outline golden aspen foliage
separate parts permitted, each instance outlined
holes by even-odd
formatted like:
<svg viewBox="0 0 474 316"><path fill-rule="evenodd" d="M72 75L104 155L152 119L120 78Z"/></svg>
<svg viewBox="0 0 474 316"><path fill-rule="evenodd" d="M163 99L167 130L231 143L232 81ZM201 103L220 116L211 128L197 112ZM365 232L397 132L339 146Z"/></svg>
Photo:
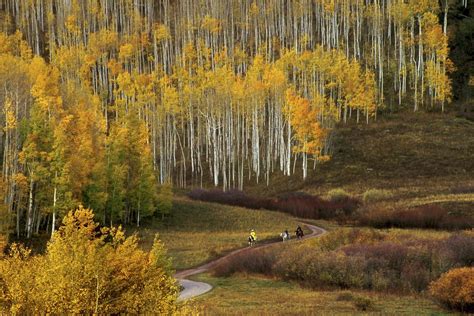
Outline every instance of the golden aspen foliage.
<svg viewBox="0 0 474 316"><path fill-rule="evenodd" d="M63 224L55 234L50 242L44 255L32 257L29 251L17 245L12 246L8 257L0 261L0 276L3 282L0 291L1 311L17 314L22 313L74 313L89 314L152 313L168 314L177 311L176 304L177 287L165 258L166 252L158 239L155 240L152 250L148 253L138 248L138 240L136 236L126 237L121 228L100 228L94 221L93 211L79 207L64 218Z"/></svg>
<svg viewBox="0 0 474 316"><path fill-rule="evenodd" d="M301 152L315 155L317 158L322 148L326 131L324 130L316 119L318 113L313 109L311 107L311 102L307 99L296 95L293 89L288 89L286 92L286 110L290 118L290 121L295 130L296 140L297 138L298 142L294 149L297 152Z"/></svg>
<svg viewBox="0 0 474 316"><path fill-rule="evenodd" d="M133 56L135 48L134 47L131 43L127 43L120 46L119 55L119 60L126 61L130 59Z"/></svg>
<svg viewBox="0 0 474 316"><path fill-rule="evenodd" d="M156 40L159 42L169 39L171 36L168 28L166 25L158 23L157 23L155 24L154 25L154 30L153 34Z"/></svg>
<svg viewBox="0 0 474 316"><path fill-rule="evenodd" d="M201 25L203 29L207 30L211 33L218 33L220 30L221 29L220 22L219 20L208 15L207 15L203 18L202 23L202 25Z"/></svg>

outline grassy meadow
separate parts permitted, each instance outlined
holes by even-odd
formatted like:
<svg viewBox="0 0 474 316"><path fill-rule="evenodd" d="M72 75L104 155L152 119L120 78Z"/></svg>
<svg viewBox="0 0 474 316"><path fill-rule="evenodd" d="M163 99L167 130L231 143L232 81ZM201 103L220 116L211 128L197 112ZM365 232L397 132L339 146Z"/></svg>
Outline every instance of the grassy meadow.
<svg viewBox="0 0 474 316"><path fill-rule="evenodd" d="M382 315L445 315L449 314L429 299L416 296L387 294L365 291L310 289L300 287L298 284L260 276L240 274L227 278L218 278L205 274L194 279L214 285L213 291L196 298L193 303L206 315L346 315L351 314ZM366 299L370 303L365 303Z"/></svg>
<svg viewBox="0 0 474 316"><path fill-rule="evenodd" d="M235 249L247 246L247 239L250 229L255 229L259 241L277 240L281 232L287 229L293 233L300 221L284 213L262 210L254 210L211 203L193 201L177 197L174 202L171 216L163 222L157 219L151 220L138 230L142 245L146 248L150 248L155 234L159 233L161 239L165 244L174 263L175 268L179 270L193 267L219 257Z"/></svg>

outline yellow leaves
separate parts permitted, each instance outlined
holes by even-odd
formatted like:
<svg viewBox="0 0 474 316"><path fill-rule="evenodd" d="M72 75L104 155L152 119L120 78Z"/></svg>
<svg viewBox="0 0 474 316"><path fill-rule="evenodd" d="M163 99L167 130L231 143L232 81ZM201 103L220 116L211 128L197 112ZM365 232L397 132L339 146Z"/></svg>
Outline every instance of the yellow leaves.
<svg viewBox="0 0 474 316"><path fill-rule="evenodd" d="M177 289L167 262L166 253L159 240L155 240L152 251L148 253L138 248L138 238L134 236L126 238L122 228L101 229L99 235L98 224L93 221L93 211L80 207L65 217L64 224L55 234L49 244L45 255L32 257L29 250L15 244L11 246L9 257L0 261L0 274L4 291L0 292L0 298L4 312L29 314L34 313L44 313L67 314L73 313L88 314L151 313L172 314L176 309L176 301Z"/></svg>
<svg viewBox="0 0 474 316"><path fill-rule="evenodd" d="M26 191L28 184L28 180L26 176L22 173L17 173L12 176L12 181L22 190Z"/></svg>
<svg viewBox="0 0 474 316"><path fill-rule="evenodd" d="M15 129L17 124L16 120L16 116L11 99L7 98L5 101L3 108L3 111L5 115L5 125L4 130L7 131L13 129Z"/></svg>
<svg viewBox="0 0 474 316"><path fill-rule="evenodd" d="M234 57L234 63L238 65L247 61L247 56L244 50L243 50L239 47L235 47L234 50L233 59Z"/></svg>
<svg viewBox="0 0 474 316"><path fill-rule="evenodd" d="M113 50L117 45L118 40L118 36L117 32L115 32L108 30L100 30L97 32L92 33L89 35L89 39L87 47L88 51L96 58L100 58L104 54L109 51Z"/></svg>
<svg viewBox="0 0 474 316"><path fill-rule="evenodd" d="M65 25L67 30L73 34L79 34L80 30L78 23L77 17L73 14L70 14L66 19Z"/></svg>
<svg viewBox="0 0 474 316"><path fill-rule="evenodd" d="M448 44L448 40L447 36L443 33L441 25L439 25L437 16L430 12L428 12L423 15L422 21L423 33L423 41L427 48L434 52L443 59L447 57L449 51Z"/></svg>
<svg viewBox="0 0 474 316"><path fill-rule="evenodd" d="M34 83L31 89L31 93L37 103L43 111L50 111L59 112L62 106L62 100L59 88L59 77L60 77L58 69L47 65L41 57L34 57L30 66L30 75L33 79Z"/></svg>
<svg viewBox="0 0 474 316"><path fill-rule="evenodd" d="M259 8L257 2L258 1L253 1L251 4L250 10L250 14L253 16L257 16L259 13Z"/></svg>
<svg viewBox="0 0 474 316"><path fill-rule="evenodd" d="M68 71L75 72L79 70L81 66L81 58L84 54L83 49L76 47L74 48L61 46L55 51L56 55L54 59L57 66L64 71ZM95 60L91 61L95 63Z"/></svg>
<svg viewBox="0 0 474 316"><path fill-rule="evenodd" d="M20 31L16 31L13 35L7 35L6 33L0 32L0 54L9 54L20 57L24 60L29 61L32 57L32 51L27 42L23 40L23 35Z"/></svg>
<svg viewBox="0 0 474 316"><path fill-rule="evenodd" d="M425 63L425 75L428 86L432 88L434 96L434 100L441 102L446 100L450 101L452 94L451 80L448 76L446 70L443 71L442 64L430 60Z"/></svg>
<svg viewBox="0 0 474 316"><path fill-rule="evenodd" d="M19 49L20 51L20 57L24 59L25 60L30 60L33 56L32 50L31 49L28 44L24 41L22 41L21 40Z"/></svg>
<svg viewBox="0 0 474 316"><path fill-rule="evenodd" d="M208 15L206 15L203 19L201 25L202 28L208 31L213 34L214 34L218 33L221 29L221 21Z"/></svg>
<svg viewBox="0 0 474 316"><path fill-rule="evenodd" d="M331 156L327 155L319 155L321 156L317 156L319 157L317 158L320 163L329 162L327 161L331 160Z"/></svg>
<svg viewBox="0 0 474 316"><path fill-rule="evenodd" d="M437 280L431 283L429 287L430 294L443 303L449 306L461 309L467 306L474 306L474 267L463 267L453 269L445 273Z"/></svg>
<svg viewBox="0 0 474 316"><path fill-rule="evenodd" d="M290 122L295 132L295 136L298 141L297 146L293 149L297 152L303 152L317 156L320 152L326 136L327 132L323 129L318 121L318 115L317 110L311 108L309 99L298 96L292 88L286 90L286 104L285 111L289 117Z"/></svg>
<svg viewBox="0 0 474 316"><path fill-rule="evenodd" d="M262 100L267 92L268 86L268 82L265 82L263 79L267 66L264 60L262 55L257 54L253 60L252 64L247 71L245 78L249 96L257 100Z"/></svg>
<svg viewBox="0 0 474 316"><path fill-rule="evenodd" d="M193 43L189 42L184 46L183 51L183 57L189 66L192 66L197 56L197 53Z"/></svg>
<svg viewBox="0 0 474 316"><path fill-rule="evenodd" d="M156 23L154 26L153 34L158 43L159 42L170 39L171 37L170 31L166 25L160 23Z"/></svg>
<svg viewBox="0 0 474 316"><path fill-rule="evenodd" d="M124 61L126 61L133 57L134 51L134 47L131 43L127 43L120 46L119 55L119 60Z"/></svg>
<svg viewBox="0 0 474 316"><path fill-rule="evenodd" d="M107 65L111 72L114 77L118 75L122 70L122 65L115 59L111 59L108 63Z"/></svg>
<svg viewBox="0 0 474 316"><path fill-rule="evenodd" d="M96 229L99 225L93 221L94 217L92 210L86 209L81 205L77 210L69 212L67 216L64 217L63 221L63 225L58 232L60 236L69 238L73 236L70 235L80 234L84 236L88 239L93 239L96 235Z"/></svg>
<svg viewBox="0 0 474 316"><path fill-rule="evenodd" d="M180 108L179 97L178 93L175 87L171 85L171 81L169 77L165 76L160 80L160 86L162 93L161 101L166 113L171 113L169 114L175 113L175 114L180 112Z"/></svg>
<svg viewBox="0 0 474 316"><path fill-rule="evenodd" d="M325 11L332 13L336 10L335 9L336 5L335 0L322 0L322 1Z"/></svg>
<svg viewBox="0 0 474 316"><path fill-rule="evenodd" d="M116 81L119 86L120 91L124 92L125 95L130 96L134 96L135 94L135 86L132 80L132 78L129 72L123 72L118 75L118 76Z"/></svg>
<svg viewBox="0 0 474 316"><path fill-rule="evenodd" d="M397 1L399 2L394 2L390 4L389 11L392 16L393 16L394 20L398 22L399 24L403 24L408 22L412 16L412 9L408 4L403 1Z"/></svg>
<svg viewBox="0 0 474 316"><path fill-rule="evenodd" d="M242 77L238 76L233 82L232 85L232 91L231 89L232 95L232 99L238 102L243 100L246 94L246 90L245 83L244 79Z"/></svg>
<svg viewBox="0 0 474 316"><path fill-rule="evenodd" d="M276 91L278 91L284 88L285 87L287 83L287 79L285 73L280 69L273 65L269 65L264 71L263 77L263 81L267 83L271 90L272 89Z"/></svg>

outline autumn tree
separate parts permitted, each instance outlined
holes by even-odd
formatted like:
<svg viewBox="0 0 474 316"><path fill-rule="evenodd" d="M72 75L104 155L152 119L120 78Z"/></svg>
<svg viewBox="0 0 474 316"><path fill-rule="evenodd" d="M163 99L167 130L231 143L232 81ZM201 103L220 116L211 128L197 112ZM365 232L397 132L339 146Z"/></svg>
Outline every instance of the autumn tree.
<svg viewBox="0 0 474 316"><path fill-rule="evenodd" d="M138 247L138 240L136 236L126 237L120 228L99 228L98 224L94 223L92 211L81 207L65 216L62 225L49 243L45 255L32 257L29 251L14 244L8 257L0 262L0 275L2 282L0 297L2 312L9 313L104 313L108 314L123 313L157 313L169 314L177 311L176 305L177 287L172 275L173 271L169 269L168 259L160 241L156 238L151 251L147 253Z"/></svg>

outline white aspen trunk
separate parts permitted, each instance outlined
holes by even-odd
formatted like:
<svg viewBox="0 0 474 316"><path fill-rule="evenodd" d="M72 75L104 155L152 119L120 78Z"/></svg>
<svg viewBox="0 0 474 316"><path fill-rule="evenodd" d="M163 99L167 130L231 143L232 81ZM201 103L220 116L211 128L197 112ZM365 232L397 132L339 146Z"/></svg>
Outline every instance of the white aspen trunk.
<svg viewBox="0 0 474 316"><path fill-rule="evenodd" d="M52 219L51 236L53 236L55 231L56 216L56 212L57 196L57 185L54 186L53 199L53 208Z"/></svg>
<svg viewBox="0 0 474 316"><path fill-rule="evenodd" d="M30 180L29 197L28 207L27 216L27 223L26 227L27 233L27 238L30 238L32 233L33 217L33 191L34 187L33 172L30 176Z"/></svg>

